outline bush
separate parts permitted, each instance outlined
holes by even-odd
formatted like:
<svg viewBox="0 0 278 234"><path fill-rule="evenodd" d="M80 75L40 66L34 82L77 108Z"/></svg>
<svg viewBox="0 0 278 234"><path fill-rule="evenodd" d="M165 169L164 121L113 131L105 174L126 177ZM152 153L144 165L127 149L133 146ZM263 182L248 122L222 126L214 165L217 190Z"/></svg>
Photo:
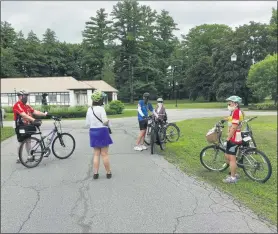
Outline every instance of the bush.
<svg viewBox="0 0 278 234"><path fill-rule="evenodd" d="M123 103L122 102L118 100L113 100L115 101L111 101L109 104L109 108L108 106L109 111L113 112L113 113L115 112L117 114L122 114L123 111L125 107Z"/></svg>
<svg viewBox="0 0 278 234"><path fill-rule="evenodd" d="M262 103L260 104L252 105L247 109L252 110L277 110L277 105L268 103Z"/></svg>
<svg viewBox="0 0 278 234"><path fill-rule="evenodd" d="M106 114L109 115L115 115L118 113L114 110L109 108L110 107L105 107Z"/></svg>
<svg viewBox="0 0 278 234"><path fill-rule="evenodd" d="M2 107L5 111L5 113L13 113L13 107L8 106L6 107Z"/></svg>
<svg viewBox="0 0 278 234"><path fill-rule="evenodd" d="M34 109L41 111L46 111L51 115L57 116L61 116L63 118L86 118L86 114L88 109L88 106L76 106L72 107L62 106L47 106L49 108L45 109L44 108L45 106L33 106ZM122 113L124 106L120 101L113 101L117 103L112 103L112 108L109 106L111 105L105 106L105 108L107 115L114 115ZM12 113L12 107L3 107L4 110L5 108L5 113ZM49 119L50 117L51 116L47 116L45 117L40 117L38 118L45 119Z"/></svg>

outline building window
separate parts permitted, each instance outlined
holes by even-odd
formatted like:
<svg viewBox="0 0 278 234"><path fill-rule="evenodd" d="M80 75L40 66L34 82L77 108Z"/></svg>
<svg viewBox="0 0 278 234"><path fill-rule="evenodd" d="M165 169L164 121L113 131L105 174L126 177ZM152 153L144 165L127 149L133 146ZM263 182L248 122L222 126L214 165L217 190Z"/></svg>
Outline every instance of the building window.
<svg viewBox="0 0 278 234"><path fill-rule="evenodd" d="M67 93L61 93L60 98L60 103L68 104L70 100L69 94Z"/></svg>
<svg viewBox="0 0 278 234"><path fill-rule="evenodd" d="M1 94L1 104L8 104L8 95L6 94Z"/></svg>
<svg viewBox="0 0 278 234"><path fill-rule="evenodd" d="M42 95L40 94L36 94L35 99L36 104L37 103L41 103L42 99Z"/></svg>
<svg viewBox="0 0 278 234"><path fill-rule="evenodd" d="M8 94L8 101L9 105L12 105L16 103L16 95L12 93L13 94Z"/></svg>
<svg viewBox="0 0 278 234"><path fill-rule="evenodd" d="M55 102L56 104L57 100L57 94L56 93L54 94L48 94L48 99L50 103L54 103Z"/></svg>

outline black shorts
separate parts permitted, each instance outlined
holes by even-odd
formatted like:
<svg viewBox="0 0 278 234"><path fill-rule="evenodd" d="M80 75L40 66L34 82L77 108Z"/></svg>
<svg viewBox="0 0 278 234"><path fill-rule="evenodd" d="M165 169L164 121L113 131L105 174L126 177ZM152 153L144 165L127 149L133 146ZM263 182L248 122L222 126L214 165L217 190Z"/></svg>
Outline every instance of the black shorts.
<svg viewBox="0 0 278 234"><path fill-rule="evenodd" d="M15 128L15 134L16 132L18 142L22 142L26 139L31 137L31 135L27 134L29 135L23 135L19 134L19 132L18 128Z"/></svg>
<svg viewBox="0 0 278 234"><path fill-rule="evenodd" d="M139 121L139 126L140 130L146 130L147 128L148 121L146 120L143 120Z"/></svg>
<svg viewBox="0 0 278 234"><path fill-rule="evenodd" d="M233 142L228 141L227 144L226 148L225 153L230 155L234 155L236 156L239 145L237 144L231 143Z"/></svg>

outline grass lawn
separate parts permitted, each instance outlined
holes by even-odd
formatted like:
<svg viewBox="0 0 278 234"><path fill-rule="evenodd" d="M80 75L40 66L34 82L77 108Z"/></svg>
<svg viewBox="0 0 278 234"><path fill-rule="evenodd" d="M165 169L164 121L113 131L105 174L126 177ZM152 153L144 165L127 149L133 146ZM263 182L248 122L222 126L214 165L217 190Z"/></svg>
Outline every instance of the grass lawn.
<svg viewBox="0 0 278 234"><path fill-rule="evenodd" d="M14 128L10 127L4 127L0 129L1 133L1 142L10 137L14 135L15 135L15 133Z"/></svg>
<svg viewBox="0 0 278 234"><path fill-rule="evenodd" d="M108 115L109 120L110 119L117 118L132 117L136 117L137 115L137 111L135 110L123 110L125 111L121 114L115 115ZM5 121L12 121L13 119L13 113L6 113L6 116ZM85 119L85 116L81 118L67 118L67 120L80 120ZM51 119L47 119L42 121L51 121L49 120L53 121ZM66 120L65 118L64 120Z"/></svg>
<svg viewBox="0 0 278 234"><path fill-rule="evenodd" d="M177 123L181 130L181 137L179 141L174 143L168 143L166 148L165 157L168 161L179 166L179 168L189 174L197 176L203 180L208 182L216 186L226 192L231 194L240 201L259 215L277 225L277 116L260 116L251 122L250 123L258 148L265 153L270 160L272 165L272 177L264 184L251 181L248 177L246 177L242 169L237 169L241 177L237 184L225 184L221 181L228 174L228 170L221 173L210 172L201 165L199 155L202 148L208 145L205 138L205 135L210 128L220 119L218 118L207 118L187 120ZM227 129L225 127L223 133L226 133Z"/></svg>

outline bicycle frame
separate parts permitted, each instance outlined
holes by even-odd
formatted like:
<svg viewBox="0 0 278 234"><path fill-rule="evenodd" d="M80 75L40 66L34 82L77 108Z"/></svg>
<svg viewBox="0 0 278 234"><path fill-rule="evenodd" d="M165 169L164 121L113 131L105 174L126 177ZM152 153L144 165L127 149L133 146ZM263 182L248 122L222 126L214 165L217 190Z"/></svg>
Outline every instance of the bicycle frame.
<svg viewBox="0 0 278 234"><path fill-rule="evenodd" d="M58 136L60 133L59 131L56 123L57 121L55 120L54 124L54 128L46 135L42 136L42 132L41 132L39 127L37 127L39 131L39 132L32 135L37 135L39 134L41 139L33 148L32 146L32 150L33 150L37 151L36 150L39 145L37 144L42 143L43 148L43 152L45 152L49 147L52 143L57 132ZM48 136L52 135L48 144L46 145L44 141ZM59 123L60 125L60 122Z"/></svg>

